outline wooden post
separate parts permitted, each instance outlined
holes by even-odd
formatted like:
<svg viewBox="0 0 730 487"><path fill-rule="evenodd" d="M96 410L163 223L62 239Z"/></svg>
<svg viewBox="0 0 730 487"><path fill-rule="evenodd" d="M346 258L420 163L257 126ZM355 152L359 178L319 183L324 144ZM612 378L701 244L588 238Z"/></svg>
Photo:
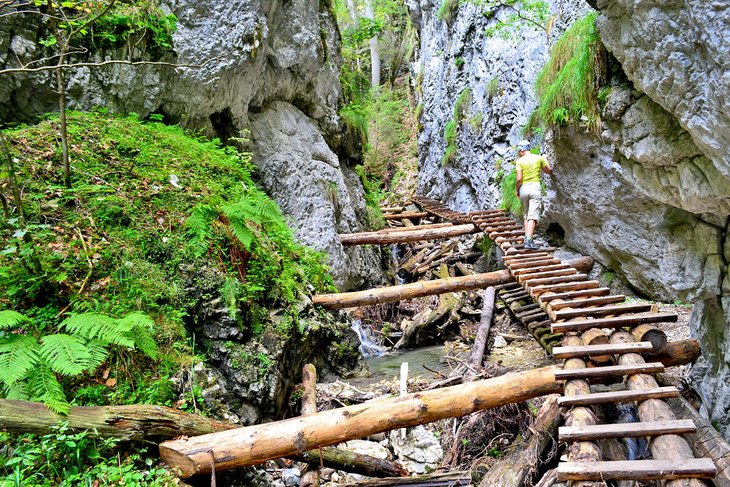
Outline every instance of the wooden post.
<svg viewBox="0 0 730 487"><path fill-rule="evenodd" d="M506 374L502 376L446 388L410 394L406 396L379 400L304 416L207 435L165 442L160 445L160 452L164 461L182 477L212 471L211 455L214 459L216 471L257 464L273 458L284 457L320 447L380 432L412 426L450 417L458 417L478 411L497 407L560 391L563 385L554 378L555 367L546 367L528 371Z"/></svg>
<svg viewBox="0 0 730 487"><path fill-rule="evenodd" d="M473 378L474 372L481 369L487 342L493 314L495 299L495 288L490 286L484 291L484 300L479 328L475 339L471 355L468 362L468 368L466 374L469 378Z"/></svg>
<svg viewBox="0 0 730 487"><path fill-rule="evenodd" d="M302 377L302 384L303 390L301 410L302 415L309 415L317 413L316 387L317 377L315 365L307 363L303 368ZM300 480L300 487L319 487L320 483L319 471L317 466L309 465L308 469L302 476Z"/></svg>

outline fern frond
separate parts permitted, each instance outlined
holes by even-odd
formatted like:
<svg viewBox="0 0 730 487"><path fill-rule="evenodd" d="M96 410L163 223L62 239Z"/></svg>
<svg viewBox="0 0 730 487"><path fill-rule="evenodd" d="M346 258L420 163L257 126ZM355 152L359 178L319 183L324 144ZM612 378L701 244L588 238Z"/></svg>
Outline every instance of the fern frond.
<svg viewBox="0 0 730 487"><path fill-rule="evenodd" d="M219 213L211 205L197 205L192 211L186 222L187 231L189 243L195 256L201 256L207 251L214 236L212 223Z"/></svg>
<svg viewBox="0 0 730 487"><path fill-rule="evenodd" d="M252 244L255 239L255 235L247 225L245 221L231 219L228 227L233 237L249 252Z"/></svg>
<svg viewBox="0 0 730 487"><path fill-rule="evenodd" d="M126 333L127 337L131 339L139 350L153 359L157 358L158 349L152 333L154 329L154 321L148 316L142 313L132 313L119 320L119 323L122 328L130 328Z"/></svg>
<svg viewBox="0 0 730 487"><path fill-rule="evenodd" d="M118 320L102 314L78 314L68 318L61 323L61 328L73 334L89 339L98 339L110 343L130 348L134 348L134 341L125 334L130 330L119 326Z"/></svg>
<svg viewBox="0 0 730 487"><path fill-rule="evenodd" d="M13 334L0 339L0 381L8 386L12 386L17 381L25 377L39 360L39 349L37 340L31 336L17 334Z"/></svg>
<svg viewBox="0 0 730 487"><path fill-rule="evenodd" d="M79 374L90 368L91 359L91 355L88 349L85 345L85 341L82 337L63 334L48 335L43 337L40 352L41 356L54 372L64 375L74 375Z"/></svg>
<svg viewBox="0 0 730 487"><path fill-rule="evenodd" d="M31 322L30 319L18 312L11 310L4 310L0 312L0 330L14 329Z"/></svg>
<svg viewBox="0 0 730 487"><path fill-rule="evenodd" d="M28 393L30 400L43 402L52 410L61 414L68 414L70 407L63 390L54 373L47 363L42 362L32 370L28 377Z"/></svg>
<svg viewBox="0 0 730 487"><path fill-rule="evenodd" d="M11 385L4 385L4 383L0 389L3 397L7 399L14 400L19 400L28 401L30 398L28 392L28 384L24 381L17 381Z"/></svg>
<svg viewBox="0 0 730 487"><path fill-rule="evenodd" d="M109 343L96 339L92 339L85 344L90 354L89 365L89 370L93 371L106 361L109 353L107 348Z"/></svg>

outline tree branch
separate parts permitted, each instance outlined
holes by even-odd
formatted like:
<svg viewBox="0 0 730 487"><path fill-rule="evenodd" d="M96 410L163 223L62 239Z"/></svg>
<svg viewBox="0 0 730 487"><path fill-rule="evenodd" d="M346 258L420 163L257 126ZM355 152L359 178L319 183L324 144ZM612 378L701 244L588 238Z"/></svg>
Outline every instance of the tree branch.
<svg viewBox="0 0 730 487"><path fill-rule="evenodd" d="M101 67L116 64L120 64L134 66L142 66L146 65L159 66L165 66L177 68L193 68L197 69L202 68L209 64L216 59L220 59L220 56L208 60L201 64L183 64L167 62L149 61L140 61L112 60L94 63L74 63L62 65L45 66L36 68L9 68L4 70L0 70L0 75L16 73L34 73L48 71L52 71L61 68L61 69L87 67Z"/></svg>

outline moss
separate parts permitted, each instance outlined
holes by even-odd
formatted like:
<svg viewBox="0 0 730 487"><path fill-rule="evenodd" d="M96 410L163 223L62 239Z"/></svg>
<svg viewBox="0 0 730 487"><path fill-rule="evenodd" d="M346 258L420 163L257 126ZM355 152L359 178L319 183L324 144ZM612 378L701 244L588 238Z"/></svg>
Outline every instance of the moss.
<svg viewBox="0 0 730 487"><path fill-rule="evenodd" d="M455 102L452 114L452 118L447 122L444 128L444 138L446 142L446 147L442 159L442 165L445 166L455 161L458 154L458 149L456 143L458 132L458 128L466 116L468 107L471 101L471 88L467 87L461 91Z"/></svg>
<svg viewBox="0 0 730 487"><path fill-rule="evenodd" d="M450 24L453 20L459 5L459 0L443 0L441 5L436 13L437 18Z"/></svg>
<svg viewBox="0 0 730 487"><path fill-rule="evenodd" d="M489 98L493 98L497 95L499 88L499 77L494 75L489 81L486 86L486 91Z"/></svg>
<svg viewBox="0 0 730 487"><path fill-rule="evenodd" d="M607 53L599 38L595 25L596 13L591 13L571 26L560 38L553 47L549 61L539 74L535 83L536 91L539 101L538 106L531 117L526 130L529 135L538 125L556 126L570 124L579 125L589 129L597 129L599 121L599 91L605 82L607 74Z"/></svg>

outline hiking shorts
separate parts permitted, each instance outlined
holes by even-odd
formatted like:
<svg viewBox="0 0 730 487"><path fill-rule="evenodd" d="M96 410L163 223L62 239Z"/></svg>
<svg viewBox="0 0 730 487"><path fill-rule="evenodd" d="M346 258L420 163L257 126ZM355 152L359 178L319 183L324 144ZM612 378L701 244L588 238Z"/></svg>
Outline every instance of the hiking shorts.
<svg viewBox="0 0 730 487"><path fill-rule="evenodd" d="M520 189L520 198L522 206L524 220L539 220L542 207L542 197L541 186L539 182L530 182L522 185Z"/></svg>

